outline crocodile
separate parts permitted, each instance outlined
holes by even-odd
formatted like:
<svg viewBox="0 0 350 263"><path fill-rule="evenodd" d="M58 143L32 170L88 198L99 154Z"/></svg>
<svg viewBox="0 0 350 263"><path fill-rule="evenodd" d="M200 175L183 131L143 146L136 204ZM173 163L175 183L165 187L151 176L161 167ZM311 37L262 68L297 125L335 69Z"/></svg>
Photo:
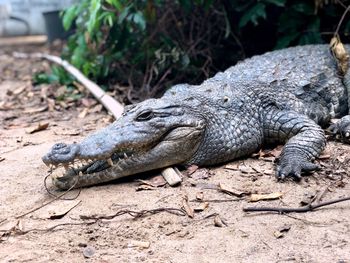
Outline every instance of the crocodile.
<svg viewBox="0 0 350 263"><path fill-rule="evenodd" d="M337 118L341 120L332 127L343 139L349 141L350 134L349 95L348 74L343 75L339 74L335 60L331 54L328 45L307 45L288 48L270 52L244 60L198 85L180 84L173 86L159 99L154 98L132 105L126 106L122 117L103 129L92 134L78 143L69 144L61 143L55 144L52 148L42 159L45 164L62 171L52 177L54 185L61 189L88 186L147 171L175 165L187 165L210 166L249 156L266 145L281 143L285 144L276 166L276 178L281 179L288 177L300 180L302 174L318 169L318 165L314 161L323 150L326 144L326 137L323 129L329 125L332 118Z"/></svg>

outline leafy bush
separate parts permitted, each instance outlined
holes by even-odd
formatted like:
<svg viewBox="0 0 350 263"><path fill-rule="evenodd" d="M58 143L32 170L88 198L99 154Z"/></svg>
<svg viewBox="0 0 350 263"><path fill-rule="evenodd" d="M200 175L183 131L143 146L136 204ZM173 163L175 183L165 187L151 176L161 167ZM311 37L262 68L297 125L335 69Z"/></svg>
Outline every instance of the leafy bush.
<svg viewBox="0 0 350 263"><path fill-rule="evenodd" d="M148 0L127 1L123 0L82 0L64 11L62 18L64 26L67 30L74 25L77 31L68 41L63 56L82 71L86 75L101 84L118 90L119 84L128 88L124 92L127 103L158 95L172 84L182 82L199 83L216 72L224 69L247 56L276 48L281 48L297 44L320 43L328 40L335 29L344 10L341 4L328 4L327 0L252 0L224 0L220 1L208 0L180 0L176 1ZM347 33L350 26L346 26L343 32Z"/></svg>

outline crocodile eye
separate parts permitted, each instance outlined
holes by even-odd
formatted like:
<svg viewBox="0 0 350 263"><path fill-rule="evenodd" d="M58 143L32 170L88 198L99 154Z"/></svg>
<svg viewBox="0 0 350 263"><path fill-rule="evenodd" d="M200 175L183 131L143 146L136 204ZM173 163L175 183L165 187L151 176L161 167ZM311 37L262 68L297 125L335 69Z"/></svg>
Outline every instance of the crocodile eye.
<svg viewBox="0 0 350 263"><path fill-rule="evenodd" d="M136 121L142 121L151 120L149 119L153 118L154 114L151 110L147 110L147 111L142 112L136 117Z"/></svg>

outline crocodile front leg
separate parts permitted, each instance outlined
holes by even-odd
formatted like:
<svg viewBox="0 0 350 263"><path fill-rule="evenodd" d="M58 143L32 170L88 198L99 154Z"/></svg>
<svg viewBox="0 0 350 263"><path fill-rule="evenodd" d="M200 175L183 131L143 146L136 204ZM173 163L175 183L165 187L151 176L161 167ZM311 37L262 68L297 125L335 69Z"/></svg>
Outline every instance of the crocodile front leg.
<svg viewBox="0 0 350 263"><path fill-rule="evenodd" d="M320 155L326 144L326 139L323 131L320 126L306 116L295 112L276 109L270 109L264 117L264 136L266 142L273 141L287 142L281 153L277 166L276 173L276 177L279 179L283 179L288 176L291 176L298 180L301 178L302 172L308 172L316 169L319 167L312 162Z"/></svg>
<svg viewBox="0 0 350 263"><path fill-rule="evenodd" d="M337 138L346 143L350 143L350 115L345 115L347 116L342 117L338 122L332 125L331 125L330 129Z"/></svg>

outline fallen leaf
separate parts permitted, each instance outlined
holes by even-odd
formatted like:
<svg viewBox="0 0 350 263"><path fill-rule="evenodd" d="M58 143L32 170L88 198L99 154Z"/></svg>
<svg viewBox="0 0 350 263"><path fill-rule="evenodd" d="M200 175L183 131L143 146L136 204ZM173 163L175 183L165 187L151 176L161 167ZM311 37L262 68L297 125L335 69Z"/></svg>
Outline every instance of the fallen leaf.
<svg viewBox="0 0 350 263"><path fill-rule="evenodd" d="M42 112L47 110L48 108L47 104L46 106L38 107L40 108L29 108L25 110L24 109L24 113L28 113L30 114Z"/></svg>
<svg viewBox="0 0 350 263"><path fill-rule="evenodd" d="M309 191L303 194L303 198L300 202L300 205L303 206L308 205L312 203L312 201L314 201L316 194L315 192L311 192Z"/></svg>
<svg viewBox="0 0 350 263"><path fill-rule="evenodd" d="M349 55L346 50L338 35L337 35L331 39L330 43L330 47L333 55L337 62L338 68L343 75L347 72L349 65L348 66L349 59Z"/></svg>
<svg viewBox="0 0 350 263"><path fill-rule="evenodd" d="M13 102L9 102L4 101L0 102L0 110L1 110L5 111L10 110L14 108L14 104Z"/></svg>
<svg viewBox="0 0 350 263"><path fill-rule="evenodd" d="M44 130L48 128L49 124L48 122L44 123L40 123L36 126L32 127L26 129L26 132L30 134Z"/></svg>
<svg viewBox="0 0 350 263"><path fill-rule="evenodd" d="M284 235L282 232L278 231L274 231L273 235L277 238L281 238L285 236Z"/></svg>
<svg viewBox="0 0 350 263"><path fill-rule="evenodd" d="M189 176L195 172L199 167L196 165L192 165L188 167L186 171L186 175Z"/></svg>
<svg viewBox="0 0 350 263"><path fill-rule="evenodd" d="M209 204L208 202L204 202L199 205L200 206L194 207L194 211L196 212L200 212L206 210L204 209L208 208Z"/></svg>
<svg viewBox="0 0 350 263"><path fill-rule="evenodd" d="M89 98L82 98L81 101L82 105L88 108L91 108L97 104L97 101L95 99Z"/></svg>
<svg viewBox="0 0 350 263"><path fill-rule="evenodd" d="M89 109L87 108L85 108L79 113L78 118L85 118L88 113Z"/></svg>
<svg viewBox="0 0 350 263"><path fill-rule="evenodd" d="M224 169L233 170L239 170L239 164L238 163L236 164L231 164L225 165Z"/></svg>
<svg viewBox="0 0 350 263"><path fill-rule="evenodd" d="M127 246L129 248L137 247L143 249L148 249L150 246L150 242L146 241L139 241L133 240L129 242Z"/></svg>
<svg viewBox="0 0 350 263"><path fill-rule="evenodd" d="M271 150L261 149L260 150L258 153L254 153L252 156L252 157L256 157L265 159L266 158L273 157L278 158L280 155L283 148L283 147L284 146L280 145Z"/></svg>
<svg viewBox="0 0 350 263"><path fill-rule="evenodd" d="M244 165L240 165L239 167L239 171L246 174L249 174L254 172L254 169L252 167L248 167Z"/></svg>
<svg viewBox="0 0 350 263"><path fill-rule="evenodd" d="M71 201L67 200L64 202L62 202L62 205L57 205L57 203L53 209L54 210L49 211L49 214L48 219L56 220L57 219L61 219L73 209L81 203L81 200L75 200Z"/></svg>
<svg viewBox="0 0 350 263"><path fill-rule="evenodd" d="M14 95L18 95L24 91L26 89L27 85L22 85L24 86L21 86L15 89L12 93Z"/></svg>
<svg viewBox="0 0 350 263"><path fill-rule="evenodd" d="M90 258L95 254L95 250L94 247L90 246L87 246L83 248L82 252L85 258Z"/></svg>
<svg viewBox="0 0 350 263"><path fill-rule="evenodd" d="M273 192L275 193L265 194L251 194L249 201L251 202L255 202L263 200L272 200L280 198L284 195L283 194L282 192Z"/></svg>
<svg viewBox="0 0 350 263"><path fill-rule="evenodd" d="M54 131L54 134L57 135L62 135L75 136L80 135L81 131L80 129L63 129L62 131L58 132Z"/></svg>
<svg viewBox="0 0 350 263"><path fill-rule="evenodd" d="M187 215L191 218L195 217L194 216L194 211L192 207L191 208L188 202L188 197L186 194L183 198L182 203L182 205Z"/></svg>
<svg viewBox="0 0 350 263"><path fill-rule="evenodd" d="M141 191L148 190L146 191L151 190L155 190L155 187L152 186L147 184L143 184L139 185L136 189L136 191Z"/></svg>
<svg viewBox="0 0 350 263"><path fill-rule="evenodd" d="M278 228L278 231L283 232L287 232L291 229L291 225L288 225L286 224Z"/></svg>
<svg viewBox="0 0 350 263"><path fill-rule="evenodd" d="M273 233L276 238L280 238L284 237L284 233L289 231L291 227L290 225L283 225L282 227L278 228L279 229L273 232L275 233Z"/></svg>
<svg viewBox="0 0 350 263"><path fill-rule="evenodd" d="M99 105L94 106L94 107L89 109L88 112L91 113L97 113L102 111L103 107L100 103Z"/></svg>
<svg viewBox="0 0 350 263"><path fill-rule="evenodd" d="M201 192L197 192L196 197L196 199L202 201L204 199L204 195L203 191L199 191Z"/></svg>
<svg viewBox="0 0 350 263"><path fill-rule="evenodd" d="M209 171L208 169L202 168L203 169L199 169L194 172L190 175L190 177L196 180L205 179L209 178L210 174L209 175Z"/></svg>
<svg viewBox="0 0 350 263"><path fill-rule="evenodd" d="M222 220L219 215L216 215L214 218L214 225L217 227L223 227L225 225L223 221Z"/></svg>
<svg viewBox="0 0 350 263"><path fill-rule="evenodd" d="M166 185L167 183L164 178L163 176L159 175L154 177L149 180L142 180L140 179L136 181L143 183L142 184L151 186L152 187L160 187Z"/></svg>
<svg viewBox="0 0 350 263"><path fill-rule="evenodd" d="M242 197L242 196L250 194L250 193L242 191L236 190L238 189L233 189L233 188L226 185L222 183L219 183L219 190L224 193L238 197Z"/></svg>

